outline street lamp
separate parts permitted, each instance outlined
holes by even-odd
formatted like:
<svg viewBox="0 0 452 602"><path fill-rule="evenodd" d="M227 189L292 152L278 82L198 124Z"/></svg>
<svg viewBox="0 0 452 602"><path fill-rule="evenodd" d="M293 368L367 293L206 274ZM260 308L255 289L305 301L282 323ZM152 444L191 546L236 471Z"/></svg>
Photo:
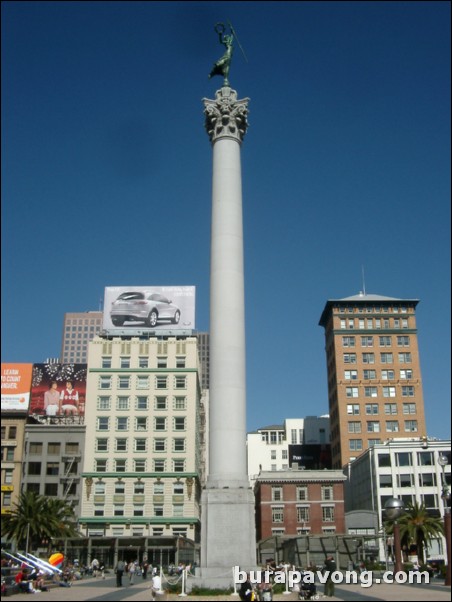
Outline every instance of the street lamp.
<svg viewBox="0 0 452 602"><path fill-rule="evenodd" d="M400 527L397 521L405 510L403 501L397 498L391 498L386 501L384 508L387 516L389 520L393 521L394 552L394 568L395 572L401 572L403 569L402 565L400 531Z"/></svg>
<svg viewBox="0 0 452 602"><path fill-rule="evenodd" d="M445 475L445 466L450 463L448 457L444 454L440 454L438 458L438 463L441 467L442 471L442 492L441 496L444 504L444 527L446 542L447 565L446 570L445 585L450 587L451 583L451 516L449 504L449 489L446 482Z"/></svg>

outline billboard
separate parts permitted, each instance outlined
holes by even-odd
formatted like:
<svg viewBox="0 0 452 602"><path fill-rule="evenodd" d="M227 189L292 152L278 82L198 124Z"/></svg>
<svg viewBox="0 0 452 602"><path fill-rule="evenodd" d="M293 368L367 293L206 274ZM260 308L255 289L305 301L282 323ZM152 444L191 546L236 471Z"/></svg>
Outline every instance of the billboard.
<svg viewBox="0 0 452 602"><path fill-rule="evenodd" d="M27 412L29 408L33 364L25 364L19 363L17 364L1 363L1 411L22 411Z"/></svg>
<svg viewBox="0 0 452 602"><path fill-rule="evenodd" d="M296 462L299 466L309 470L320 469L332 469L331 450L331 444L311 444L293 445L289 444L289 466L293 466L291 465Z"/></svg>
<svg viewBox="0 0 452 602"><path fill-rule="evenodd" d="M30 414L47 417L50 422L62 422L57 419L63 417L83 417L85 413L87 364L80 364L43 363L45 364L34 364L33 369L30 408ZM68 422L63 419L63 423Z"/></svg>
<svg viewBox="0 0 452 602"><path fill-rule="evenodd" d="M105 288L103 323L103 329L111 331L117 329L123 331L127 329L154 330L191 330L195 328L195 286L134 286L122 287L109 287Z"/></svg>

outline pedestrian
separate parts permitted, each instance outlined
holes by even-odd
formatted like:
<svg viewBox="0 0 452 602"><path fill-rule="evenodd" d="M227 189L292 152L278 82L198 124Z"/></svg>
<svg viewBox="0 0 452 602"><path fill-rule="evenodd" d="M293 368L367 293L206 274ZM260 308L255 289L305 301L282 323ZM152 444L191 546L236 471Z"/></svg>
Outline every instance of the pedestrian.
<svg viewBox="0 0 452 602"><path fill-rule="evenodd" d="M129 582L130 586L131 585L135 582L133 581L136 569L135 563L132 561L131 561L128 566Z"/></svg>
<svg viewBox="0 0 452 602"><path fill-rule="evenodd" d="M324 573L327 577L325 583L325 596L331 597L334 596L335 585L332 579L332 575L336 570L336 564L332 555L328 555L325 561L323 569Z"/></svg>
<svg viewBox="0 0 452 602"><path fill-rule="evenodd" d="M123 584L122 583L122 579L125 568L125 564L123 560L119 560L115 568L116 578L116 586L120 588Z"/></svg>
<svg viewBox="0 0 452 602"><path fill-rule="evenodd" d="M250 580L250 576L251 575L247 574L246 579L241 585L239 592L240 599L243 601L250 601L254 599L253 594L254 596L253 587Z"/></svg>
<svg viewBox="0 0 452 602"><path fill-rule="evenodd" d="M151 600L154 601L156 600L156 596L159 595L163 594L162 587L162 583L160 575L158 571L154 574L153 575L151 585Z"/></svg>
<svg viewBox="0 0 452 602"><path fill-rule="evenodd" d="M91 568L93 577L97 577L99 568L99 562L97 558L94 558L91 563Z"/></svg>

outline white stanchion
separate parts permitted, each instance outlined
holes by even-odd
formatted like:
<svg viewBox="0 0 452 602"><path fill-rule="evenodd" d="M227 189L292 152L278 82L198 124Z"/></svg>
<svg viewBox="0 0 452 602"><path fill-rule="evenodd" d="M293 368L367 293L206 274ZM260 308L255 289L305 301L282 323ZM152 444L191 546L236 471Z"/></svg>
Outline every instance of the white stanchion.
<svg viewBox="0 0 452 602"><path fill-rule="evenodd" d="M285 575L285 581L286 589L283 593L283 595L288 595L292 592L289 591L288 574L288 566L290 566L286 564L284 565Z"/></svg>
<svg viewBox="0 0 452 602"><path fill-rule="evenodd" d="M231 596L237 596L239 595L237 591L237 585L235 581L234 567L233 569L232 567L233 580L233 584L234 590L232 594L231 592Z"/></svg>
<svg viewBox="0 0 452 602"><path fill-rule="evenodd" d="M186 591L185 593L186 583L186 568L184 568L182 572L182 587L181 585L182 590L180 594L177 595L180 597L186 597L187 595Z"/></svg>

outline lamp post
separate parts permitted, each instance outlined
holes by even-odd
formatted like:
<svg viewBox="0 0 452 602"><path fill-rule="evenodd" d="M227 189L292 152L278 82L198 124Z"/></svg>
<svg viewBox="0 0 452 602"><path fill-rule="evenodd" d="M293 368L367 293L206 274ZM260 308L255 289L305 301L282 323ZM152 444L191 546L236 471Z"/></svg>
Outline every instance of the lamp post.
<svg viewBox="0 0 452 602"><path fill-rule="evenodd" d="M444 504L444 527L446 542L447 565L446 570L445 585L450 587L451 583L451 516L449 504L449 489L446 482L445 475L445 467L449 462L448 457L444 454L439 454L438 463L441 467L442 471L442 492L441 496Z"/></svg>
<svg viewBox="0 0 452 602"><path fill-rule="evenodd" d="M397 521L404 512L404 505L403 501L397 498L391 498L386 501L384 508L388 519L393 521L394 553L394 568L395 572L401 572L403 569L402 565L400 531L400 527Z"/></svg>

